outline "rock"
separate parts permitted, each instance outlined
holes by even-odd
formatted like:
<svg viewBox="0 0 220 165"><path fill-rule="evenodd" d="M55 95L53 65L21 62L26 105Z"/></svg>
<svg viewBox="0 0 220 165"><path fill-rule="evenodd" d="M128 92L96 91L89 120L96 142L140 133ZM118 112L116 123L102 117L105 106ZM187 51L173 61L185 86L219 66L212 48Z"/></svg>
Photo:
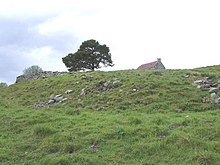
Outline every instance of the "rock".
<svg viewBox="0 0 220 165"><path fill-rule="evenodd" d="M93 78L93 76L82 76L81 79L84 80L92 80Z"/></svg>
<svg viewBox="0 0 220 165"><path fill-rule="evenodd" d="M132 88L133 91L137 91L141 89L142 87L138 85L134 85Z"/></svg>
<svg viewBox="0 0 220 165"><path fill-rule="evenodd" d="M104 91L108 91L112 89L116 88L122 85L121 81L116 79L115 77L114 80L115 81L107 80L109 81L103 80L101 81L96 85L97 89L99 92Z"/></svg>
<svg viewBox="0 0 220 165"><path fill-rule="evenodd" d="M210 88L209 93L217 93L218 92L218 88Z"/></svg>
<svg viewBox="0 0 220 165"><path fill-rule="evenodd" d="M220 98L216 98L218 99L215 99L215 103L219 104L220 102Z"/></svg>
<svg viewBox="0 0 220 165"><path fill-rule="evenodd" d="M59 102L61 103L67 100L68 100L68 98L64 98Z"/></svg>
<svg viewBox="0 0 220 165"><path fill-rule="evenodd" d="M203 82L203 80L198 80L194 81L194 84L202 84Z"/></svg>
<svg viewBox="0 0 220 165"><path fill-rule="evenodd" d="M210 88L211 86L211 84L203 84L202 87L205 88Z"/></svg>
<svg viewBox="0 0 220 165"><path fill-rule="evenodd" d="M120 80L116 80L112 83L113 87L113 88L117 88L117 87L121 86L121 84Z"/></svg>
<svg viewBox="0 0 220 165"><path fill-rule="evenodd" d="M99 107L95 109L98 111L99 111L103 109L105 109L105 107Z"/></svg>
<svg viewBox="0 0 220 165"><path fill-rule="evenodd" d="M210 103L212 100L208 97L204 97L202 101L204 103Z"/></svg>
<svg viewBox="0 0 220 165"><path fill-rule="evenodd" d="M99 91L106 91L111 89L113 87L110 85L110 81L104 81L106 80L102 81L101 81L96 85Z"/></svg>
<svg viewBox="0 0 220 165"><path fill-rule="evenodd" d="M81 91L80 95L82 96L86 95L85 89L84 87Z"/></svg>
<svg viewBox="0 0 220 165"><path fill-rule="evenodd" d="M52 99L50 100L54 99L55 95L53 94L51 95L50 96L49 98Z"/></svg>
<svg viewBox="0 0 220 165"><path fill-rule="evenodd" d="M93 151L98 151L99 147L98 143L97 142L93 142L90 147Z"/></svg>
<svg viewBox="0 0 220 165"><path fill-rule="evenodd" d="M134 89L131 90L135 92L138 90L134 88Z"/></svg>
<svg viewBox="0 0 220 165"><path fill-rule="evenodd" d="M203 86L200 85L198 85L197 88L199 89Z"/></svg>
<svg viewBox="0 0 220 165"><path fill-rule="evenodd" d="M59 95L55 95L54 98L57 98L62 96L62 94L57 94Z"/></svg>
<svg viewBox="0 0 220 165"><path fill-rule="evenodd" d="M216 97L216 93L212 93L209 95L213 98Z"/></svg>
<svg viewBox="0 0 220 165"><path fill-rule="evenodd" d="M212 84L211 83L210 87L214 87L217 88L218 86L218 84L216 83Z"/></svg>
<svg viewBox="0 0 220 165"><path fill-rule="evenodd" d="M207 79L203 81L203 84L212 84L212 81Z"/></svg>
<svg viewBox="0 0 220 165"><path fill-rule="evenodd" d="M69 94L73 92L73 90L67 90L66 89L65 94Z"/></svg>
<svg viewBox="0 0 220 165"><path fill-rule="evenodd" d="M34 106L37 108L39 108L45 106L45 102L37 102L37 104L36 102Z"/></svg>
<svg viewBox="0 0 220 165"><path fill-rule="evenodd" d="M51 99L47 102L47 104L51 104L55 103L55 100Z"/></svg>
<svg viewBox="0 0 220 165"><path fill-rule="evenodd" d="M44 79L48 77L57 76L61 75L68 74L68 72L60 72L54 71L56 72L48 71L42 71L44 72L40 72L33 75L22 75L17 77L16 79L16 83L22 82L25 81L36 80L41 78L45 78Z"/></svg>
<svg viewBox="0 0 220 165"><path fill-rule="evenodd" d="M103 87L108 87L110 82L111 81L107 81L103 83Z"/></svg>
<svg viewBox="0 0 220 165"><path fill-rule="evenodd" d="M58 102L62 100L63 98L62 94L57 94L59 95L55 95L53 99L56 101L54 102Z"/></svg>

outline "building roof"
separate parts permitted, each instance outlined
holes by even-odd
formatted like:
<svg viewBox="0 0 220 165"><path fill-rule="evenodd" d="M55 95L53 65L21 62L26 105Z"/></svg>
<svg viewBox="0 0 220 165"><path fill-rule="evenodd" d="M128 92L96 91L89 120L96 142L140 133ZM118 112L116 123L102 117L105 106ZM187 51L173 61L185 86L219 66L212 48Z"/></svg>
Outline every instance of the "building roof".
<svg viewBox="0 0 220 165"><path fill-rule="evenodd" d="M158 61L154 61L154 62L143 64L136 69L149 69L154 68Z"/></svg>

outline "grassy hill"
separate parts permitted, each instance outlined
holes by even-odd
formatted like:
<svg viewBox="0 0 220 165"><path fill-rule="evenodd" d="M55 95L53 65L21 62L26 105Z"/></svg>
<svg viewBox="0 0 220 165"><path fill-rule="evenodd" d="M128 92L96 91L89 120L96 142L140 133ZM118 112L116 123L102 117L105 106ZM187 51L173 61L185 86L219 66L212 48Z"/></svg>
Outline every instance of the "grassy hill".
<svg viewBox="0 0 220 165"><path fill-rule="evenodd" d="M216 165L220 164L220 108L219 104L203 101L205 97L210 97L209 90L205 88L199 89L193 82L208 76L214 82L220 81L220 66L214 66L212 67L201 68L190 70L165 70L161 71L153 70L142 71L138 70L132 70L105 72L98 71L94 72L80 73L70 74L14 84L8 87L0 87L0 164L29 164L33 165L43 164L48 165L63 164L85 164L92 165L117 164L136 165L143 164L147 165L166 164L181 164ZM46 104L51 98L59 94L68 99L60 103ZM45 103L43 107L35 107L36 103L41 103ZM73 90L68 94L64 93L67 90Z"/></svg>

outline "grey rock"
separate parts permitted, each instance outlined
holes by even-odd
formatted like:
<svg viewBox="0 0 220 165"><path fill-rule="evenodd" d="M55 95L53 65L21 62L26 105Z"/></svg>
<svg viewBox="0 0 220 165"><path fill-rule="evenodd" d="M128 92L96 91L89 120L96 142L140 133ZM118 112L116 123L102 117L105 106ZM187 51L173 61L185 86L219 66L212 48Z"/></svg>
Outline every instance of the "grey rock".
<svg viewBox="0 0 220 165"><path fill-rule="evenodd" d="M64 98L59 102L61 103L67 100L68 100L68 98Z"/></svg>
<svg viewBox="0 0 220 165"><path fill-rule="evenodd" d="M81 79L84 80L92 80L93 78L93 76L82 76Z"/></svg>
<svg viewBox="0 0 220 165"><path fill-rule="evenodd" d="M103 83L103 87L108 87L110 82L111 81L107 81Z"/></svg>
<svg viewBox="0 0 220 165"><path fill-rule="evenodd" d="M34 106L37 108L44 107L46 105L45 102L37 102L37 104L36 102Z"/></svg>
<svg viewBox="0 0 220 165"><path fill-rule="evenodd" d="M213 98L216 97L216 93L212 93L209 95Z"/></svg>
<svg viewBox="0 0 220 165"><path fill-rule="evenodd" d="M47 102L47 104L51 104L55 103L55 100L51 99Z"/></svg>
<svg viewBox="0 0 220 165"><path fill-rule="evenodd" d="M44 72L37 73L33 75L22 75L17 77L16 79L16 83L23 82L23 81L36 80L41 78L45 78L44 79L48 77L54 76L65 75L63 74L68 74L68 72L60 72L54 71L56 72L48 71L42 71Z"/></svg>
<svg viewBox="0 0 220 165"><path fill-rule="evenodd" d="M57 94L59 95L55 95L54 98L57 98L62 96L62 94Z"/></svg>
<svg viewBox="0 0 220 165"><path fill-rule="evenodd" d="M203 82L203 80L198 80L194 81L194 84L202 84Z"/></svg>
<svg viewBox="0 0 220 165"><path fill-rule="evenodd" d="M135 88L133 88L132 91L136 92L138 90Z"/></svg>
<svg viewBox="0 0 220 165"><path fill-rule="evenodd" d="M220 102L220 98L216 98L218 99L215 99L215 103L219 104Z"/></svg>
<svg viewBox="0 0 220 165"><path fill-rule="evenodd" d="M141 90L142 87L138 85L134 85L132 88L133 91L136 91Z"/></svg>
<svg viewBox="0 0 220 165"><path fill-rule="evenodd" d="M218 92L218 88L210 88L209 93L217 93Z"/></svg>
<svg viewBox="0 0 220 165"><path fill-rule="evenodd" d="M210 87L218 87L219 84L218 83L217 83L210 84Z"/></svg>
<svg viewBox="0 0 220 165"><path fill-rule="evenodd" d="M84 87L81 91L80 95L82 96L86 95L85 89Z"/></svg>
<svg viewBox="0 0 220 165"><path fill-rule="evenodd" d="M211 86L211 84L203 84L202 87L205 88L210 88Z"/></svg>
<svg viewBox="0 0 220 165"><path fill-rule="evenodd" d="M117 88L117 87L121 86L121 82L118 80L116 80L112 83L113 87L113 88Z"/></svg>
<svg viewBox="0 0 220 165"><path fill-rule="evenodd" d="M63 98L62 94L58 94L57 96L56 94L54 98L52 98L56 101L54 102L58 102L62 100Z"/></svg>
<svg viewBox="0 0 220 165"><path fill-rule="evenodd" d="M203 84L212 84L212 81L207 79L203 81Z"/></svg>
<svg viewBox="0 0 220 165"><path fill-rule="evenodd" d="M65 93L68 94L72 93L74 91L72 90L66 90Z"/></svg>

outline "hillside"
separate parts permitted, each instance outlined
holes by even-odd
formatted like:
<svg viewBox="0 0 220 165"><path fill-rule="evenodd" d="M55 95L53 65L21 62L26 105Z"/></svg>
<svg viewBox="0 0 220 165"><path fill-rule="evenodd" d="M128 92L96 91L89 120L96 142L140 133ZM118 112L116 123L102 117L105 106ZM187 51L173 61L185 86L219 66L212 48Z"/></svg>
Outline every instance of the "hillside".
<svg viewBox="0 0 220 165"><path fill-rule="evenodd" d="M220 164L220 105L213 100L220 97L219 93L211 98L208 88L198 88L198 84L192 83L198 80L202 80L206 77L215 84L220 80L220 65L190 70L149 70L145 71L135 70L104 72L99 71L93 72L69 74L18 83L7 87L0 87L0 164L90 164L95 164L132 164L187 164L216 165Z"/></svg>

